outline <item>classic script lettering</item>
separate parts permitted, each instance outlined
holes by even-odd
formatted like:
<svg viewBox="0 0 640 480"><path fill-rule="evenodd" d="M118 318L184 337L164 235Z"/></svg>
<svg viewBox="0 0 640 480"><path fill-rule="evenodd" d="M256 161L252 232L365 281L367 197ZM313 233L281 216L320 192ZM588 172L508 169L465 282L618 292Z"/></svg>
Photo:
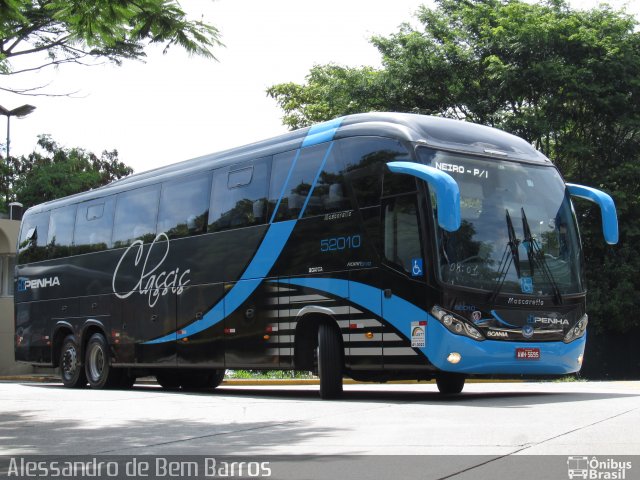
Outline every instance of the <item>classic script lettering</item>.
<svg viewBox="0 0 640 480"><path fill-rule="evenodd" d="M168 236L164 233L159 233L149 246L146 255L144 255L144 244L142 240L135 240L124 252L115 269L112 280L113 293L120 299L126 299L136 292L141 295L147 295L149 307L155 306L159 298L171 292L180 295L183 291L185 286L190 283L189 275L190 268L180 272L179 267L169 271L165 270L160 271L169 253L170 246ZM139 278L134 287L125 293L119 292L116 286L119 274L123 265L139 269ZM165 249L161 258L155 265L148 263L152 252L156 253L163 245Z"/></svg>

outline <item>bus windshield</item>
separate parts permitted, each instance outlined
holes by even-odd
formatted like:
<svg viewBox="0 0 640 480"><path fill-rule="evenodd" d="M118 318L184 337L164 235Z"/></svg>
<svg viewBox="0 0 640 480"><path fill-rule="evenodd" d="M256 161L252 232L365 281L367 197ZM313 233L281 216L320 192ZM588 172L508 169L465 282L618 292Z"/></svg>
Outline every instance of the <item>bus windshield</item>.
<svg viewBox="0 0 640 480"><path fill-rule="evenodd" d="M582 256L575 218L563 180L554 167L491 159L429 149L422 147L418 149L421 161L451 175L459 185L461 201L461 226L456 232L448 232L437 226L437 244L440 279L446 284L509 294L552 295L583 293L581 266ZM438 208L433 197L432 204Z"/></svg>

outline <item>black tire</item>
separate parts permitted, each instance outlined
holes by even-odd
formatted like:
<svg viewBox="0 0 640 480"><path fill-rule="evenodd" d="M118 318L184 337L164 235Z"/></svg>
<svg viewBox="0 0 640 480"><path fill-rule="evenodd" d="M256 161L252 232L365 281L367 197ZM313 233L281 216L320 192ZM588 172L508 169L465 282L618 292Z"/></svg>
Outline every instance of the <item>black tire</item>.
<svg viewBox="0 0 640 480"><path fill-rule="evenodd" d="M317 363L318 363L318 375L320 379L320 395L322 399L333 399L341 397L343 390L342 377L343 379L343 353L339 336L339 333L335 327L327 324L320 324L318 332Z"/></svg>
<svg viewBox="0 0 640 480"><path fill-rule="evenodd" d="M125 371L123 371L120 378L119 384L118 384L117 388L125 390L131 389L135 383L136 379L136 377L131 375Z"/></svg>
<svg viewBox="0 0 640 480"><path fill-rule="evenodd" d="M104 336L100 333L94 333L90 338L87 344L85 356L85 372L87 380L91 388L100 389L111 388L115 388L119 386L124 370L113 368L110 362L110 357L108 345Z"/></svg>
<svg viewBox="0 0 640 480"><path fill-rule="evenodd" d="M215 370L213 376L213 380L211 384L211 388L214 389L221 385L224 379L226 371L225 369L217 369L219 370Z"/></svg>
<svg viewBox="0 0 640 480"><path fill-rule="evenodd" d="M224 378L225 369L208 371L196 370L186 371L181 374L179 372L179 383L183 390L190 390L194 391L203 390L213 390L221 384Z"/></svg>
<svg viewBox="0 0 640 480"><path fill-rule="evenodd" d="M165 390L178 390L180 387L180 377L177 371L171 370L161 370L163 371L158 371L155 375L157 383Z"/></svg>
<svg viewBox="0 0 640 480"><path fill-rule="evenodd" d="M462 374L448 372L444 372L436 377L436 382L440 393L445 394L459 394L463 389L465 382L466 377Z"/></svg>
<svg viewBox="0 0 640 480"><path fill-rule="evenodd" d="M68 335L63 341L60 355L59 364L61 372L61 378L65 387L72 388L83 388L87 386L87 381L84 369L82 365L81 358L80 349L73 335Z"/></svg>

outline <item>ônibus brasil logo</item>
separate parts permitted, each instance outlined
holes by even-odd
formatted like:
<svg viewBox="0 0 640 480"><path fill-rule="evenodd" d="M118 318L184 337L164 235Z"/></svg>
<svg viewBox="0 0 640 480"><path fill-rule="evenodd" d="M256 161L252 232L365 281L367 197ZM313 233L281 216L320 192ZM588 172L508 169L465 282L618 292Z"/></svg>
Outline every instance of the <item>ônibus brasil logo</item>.
<svg viewBox="0 0 640 480"><path fill-rule="evenodd" d="M632 462L628 461L621 461L611 458L607 458L603 460L594 456L590 458L587 456L569 456L567 460L568 474L569 479L579 478L587 480L626 480L627 471L632 469Z"/></svg>
<svg viewBox="0 0 640 480"><path fill-rule="evenodd" d="M58 276L51 277L34 279L19 278L18 281L17 288L19 292L24 292L30 290L49 287L57 286L61 285Z"/></svg>

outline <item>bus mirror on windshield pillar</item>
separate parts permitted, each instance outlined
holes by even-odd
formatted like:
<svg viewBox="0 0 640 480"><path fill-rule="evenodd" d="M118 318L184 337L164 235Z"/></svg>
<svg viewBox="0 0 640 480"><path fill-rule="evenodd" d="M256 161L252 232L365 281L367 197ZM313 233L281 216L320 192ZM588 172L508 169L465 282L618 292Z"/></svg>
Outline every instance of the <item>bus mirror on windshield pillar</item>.
<svg viewBox="0 0 640 480"><path fill-rule="evenodd" d="M438 224L444 229L451 232L458 230L461 222L460 213L460 197L459 188L456 182L450 175L435 168L426 165L410 162L390 162L386 164L392 172L411 175L425 181L435 190L437 202L437 210Z"/></svg>
<svg viewBox="0 0 640 480"><path fill-rule="evenodd" d="M615 204L611 196L599 190L590 187L574 184L567 183L567 187L570 195L591 201L599 205L601 213L603 232L605 239L608 244L616 244L618 241L618 224Z"/></svg>

